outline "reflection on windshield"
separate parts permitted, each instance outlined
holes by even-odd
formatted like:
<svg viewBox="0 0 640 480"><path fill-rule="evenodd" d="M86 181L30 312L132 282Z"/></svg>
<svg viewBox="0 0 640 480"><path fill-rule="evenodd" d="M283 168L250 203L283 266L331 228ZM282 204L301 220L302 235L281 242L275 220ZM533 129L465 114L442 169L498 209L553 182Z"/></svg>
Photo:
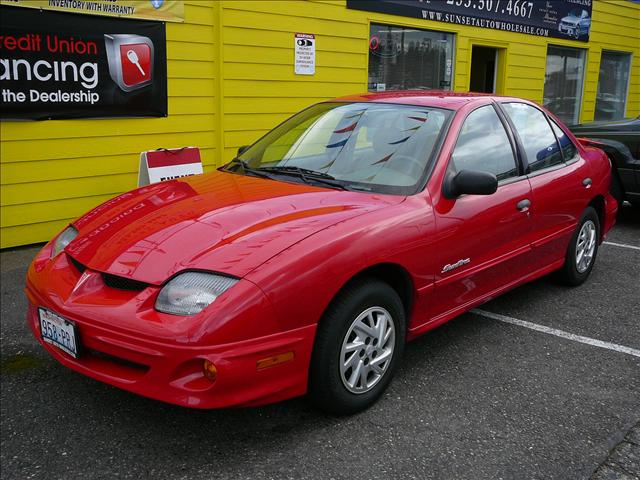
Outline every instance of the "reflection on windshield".
<svg viewBox="0 0 640 480"><path fill-rule="evenodd" d="M252 169L271 167L296 167L322 173L350 185L367 186L372 190L388 193L408 194L413 192L421 179L449 113L445 110L415 106L369 103L324 103L312 107L291 118L268 134L239 156Z"/></svg>

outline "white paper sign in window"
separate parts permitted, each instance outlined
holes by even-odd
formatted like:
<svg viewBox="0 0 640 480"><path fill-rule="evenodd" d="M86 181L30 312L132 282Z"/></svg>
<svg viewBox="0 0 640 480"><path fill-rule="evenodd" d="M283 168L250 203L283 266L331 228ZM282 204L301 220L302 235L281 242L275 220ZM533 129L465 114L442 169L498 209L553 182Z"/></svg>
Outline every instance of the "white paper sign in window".
<svg viewBox="0 0 640 480"><path fill-rule="evenodd" d="M315 35L313 34L295 33L295 74L300 75L315 75L315 70L316 53L315 44Z"/></svg>

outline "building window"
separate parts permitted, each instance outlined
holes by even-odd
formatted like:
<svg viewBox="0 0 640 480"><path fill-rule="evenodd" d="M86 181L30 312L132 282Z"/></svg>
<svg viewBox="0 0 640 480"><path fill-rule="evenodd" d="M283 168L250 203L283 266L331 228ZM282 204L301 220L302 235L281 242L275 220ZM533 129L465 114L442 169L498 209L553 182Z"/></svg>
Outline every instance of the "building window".
<svg viewBox="0 0 640 480"><path fill-rule="evenodd" d="M585 50L549 45L547 53L547 58L543 102L544 106L554 113L566 123L571 124L578 123L580 111L585 65Z"/></svg>
<svg viewBox="0 0 640 480"><path fill-rule="evenodd" d="M454 35L433 31L412 29L387 25L372 24L370 33L369 50L369 74L368 85L370 91L379 91L409 89L443 89L450 90L452 86L453 52Z"/></svg>
<svg viewBox="0 0 640 480"><path fill-rule="evenodd" d="M631 55L626 53L607 51L603 51L601 58L598 88L596 99L595 114L595 120L611 120L624 118L630 69Z"/></svg>

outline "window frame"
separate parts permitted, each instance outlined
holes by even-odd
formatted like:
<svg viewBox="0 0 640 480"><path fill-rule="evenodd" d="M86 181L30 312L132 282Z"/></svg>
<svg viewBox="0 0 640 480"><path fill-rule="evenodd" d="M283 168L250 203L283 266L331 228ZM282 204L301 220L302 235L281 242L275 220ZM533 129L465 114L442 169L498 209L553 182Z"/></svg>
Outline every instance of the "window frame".
<svg viewBox="0 0 640 480"><path fill-rule="evenodd" d="M445 88L438 86L433 89L454 92L455 90L456 61L457 51L457 32L448 30L442 30L427 28L413 24L398 22L399 21L393 22L378 21L370 18L367 23L368 29L368 42L371 38L371 29L373 25L397 28L401 28L409 30L423 31L449 35L451 36L451 78L450 85ZM369 61L370 52L367 50L367 93L381 93L381 91L373 90L369 90L369 80L370 76ZM403 89L393 90L386 90L385 88L384 92L401 92Z"/></svg>
<svg viewBox="0 0 640 480"><path fill-rule="evenodd" d="M558 138L551 124L550 118L546 111L535 105L522 101L510 100L507 100L499 102L499 107L503 112L509 124L513 131L519 148L521 152L525 175L528 177L534 177L538 175L557 170L571 164L575 163L577 159L567 162L562 149ZM515 125L502 105L508 103L518 103L526 105L539 111L543 114L548 126L554 137L562 158L562 162L533 172L531 171L525 148ZM566 133L558 123L558 127L566 134ZM574 146L575 145L569 136L567 135L568 138ZM578 151L578 159L579 157L579 151L576 147Z"/></svg>
<svg viewBox="0 0 640 480"><path fill-rule="evenodd" d="M561 152L565 165L571 165L577 162L580 158L580 151L578 147L567 133L564 127L553 118L545 112L543 111L545 114L553 132ZM554 122L558 127L565 135L576 151L576 155L572 159L568 160L565 156L562 146L554 128L552 127Z"/></svg>
<svg viewBox="0 0 640 480"><path fill-rule="evenodd" d="M623 115L621 118L610 120L612 121L621 120L627 117L627 111L630 87L630 83L632 74L632 70L634 57L633 52L627 51L608 49L602 49L598 66L598 81L596 85L596 98L594 106L594 121L597 110L597 96L600 85L600 68L602 64L602 56L607 53L610 53L622 55L626 55L629 61L629 66L624 96L624 102Z"/></svg>
<svg viewBox="0 0 640 480"><path fill-rule="evenodd" d="M492 101L475 107L466 114L462 120L455 136L455 140L448 156L442 188L450 170L453 159L453 155L461 134L462 128L470 115L481 108L487 107L491 107L496 114L506 133L512 151L517 173L515 176L504 179L498 181L498 189L502 186L521 181L527 178L523 163L518 149L517 140L511 127L497 103Z"/></svg>
<svg viewBox="0 0 640 480"><path fill-rule="evenodd" d="M573 123L580 123L582 117L586 83L587 71L589 64L589 49L587 48L578 47L549 43L547 45L545 59L545 72L544 76L545 80L543 86L543 104L544 102L544 93L546 84L547 68L549 54L549 50L552 48L566 51L569 50L579 51L582 58L582 72L579 90L575 93L579 94L579 100L577 103L578 107L575 122ZM559 116L553 112L559 118Z"/></svg>

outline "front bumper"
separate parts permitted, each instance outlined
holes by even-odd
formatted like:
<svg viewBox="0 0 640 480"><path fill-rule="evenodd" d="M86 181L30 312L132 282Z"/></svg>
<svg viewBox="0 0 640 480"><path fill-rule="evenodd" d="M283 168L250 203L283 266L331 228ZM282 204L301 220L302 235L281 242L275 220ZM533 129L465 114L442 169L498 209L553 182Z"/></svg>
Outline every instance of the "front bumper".
<svg viewBox="0 0 640 480"><path fill-rule="evenodd" d="M565 25L561 23L559 26L559 31L562 33L566 33L570 35L574 35L578 28L577 26L567 25Z"/></svg>
<svg viewBox="0 0 640 480"><path fill-rule="evenodd" d="M89 377L134 393L162 401L187 407L208 409L236 406L252 406L275 402L305 394L307 387L308 369L317 325L310 325L283 332L279 331L253 338L229 341L229 334L220 336L221 343L206 341L213 335L204 335L193 326L173 330L176 341L171 341L171 335L153 335L160 330L166 333L156 318L148 318L148 312L132 319L126 305L140 305L140 299L136 297L122 303L116 291L111 299L98 289L85 295L60 295L67 289L63 283L73 283L73 272L64 265L65 260L61 259L40 270L32 265L28 275L26 294L29 300L28 324L36 338L51 355L63 365ZM38 312L39 306L48 309L76 323L81 354L77 359L42 340ZM256 310L237 308L239 318L235 319L243 329L259 320L269 324L269 312L264 313L265 318L255 318ZM289 352L293 352L292 359L265 369L259 361L285 354L290 358ZM205 377L202 366L205 359L214 363L217 369L217 379L213 382ZM121 326L134 324L140 327L136 332ZM263 334L265 330L256 326L255 330ZM234 323L233 317L224 324Z"/></svg>

